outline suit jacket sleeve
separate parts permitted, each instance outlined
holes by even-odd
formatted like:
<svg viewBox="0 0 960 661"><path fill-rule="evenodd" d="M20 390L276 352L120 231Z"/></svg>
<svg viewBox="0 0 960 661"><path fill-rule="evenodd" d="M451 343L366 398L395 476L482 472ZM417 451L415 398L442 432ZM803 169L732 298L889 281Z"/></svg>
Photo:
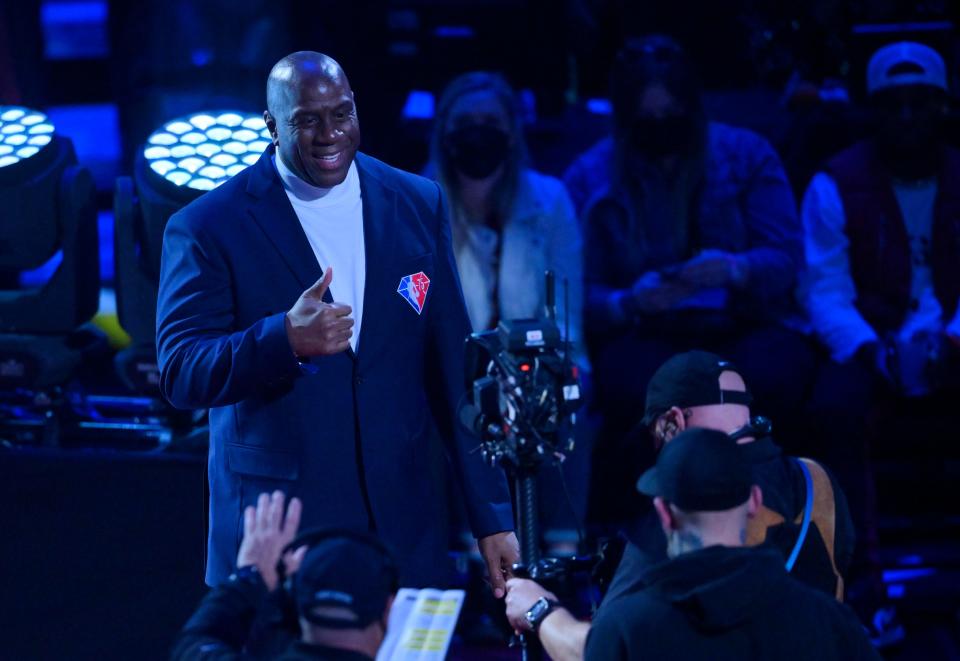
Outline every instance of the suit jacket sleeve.
<svg viewBox="0 0 960 661"><path fill-rule="evenodd" d="M236 329L233 288L227 264L216 244L189 213L180 212L170 219L164 235L157 314L157 344L161 391L174 406L182 408L202 408L233 404L251 395L265 385L275 385L300 373L298 364L287 339L284 313L277 313L259 320L247 328Z"/></svg>
<svg viewBox="0 0 960 661"><path fill-rule="evenodd" d="M450 225L446 216L444 199L438 185L436 212L438 219L436 277L431 280L432 308L429 313L425 372L428 399L441 436L448 444L448 450L456 479L460 482L466 499L466 507L473 534L478 538L513 529L513 519L509 490L502 469L485 465L478 450L479 440L458 424L457 412L464 396L464 343L471 330L463 298L451 242Z"/></svg>

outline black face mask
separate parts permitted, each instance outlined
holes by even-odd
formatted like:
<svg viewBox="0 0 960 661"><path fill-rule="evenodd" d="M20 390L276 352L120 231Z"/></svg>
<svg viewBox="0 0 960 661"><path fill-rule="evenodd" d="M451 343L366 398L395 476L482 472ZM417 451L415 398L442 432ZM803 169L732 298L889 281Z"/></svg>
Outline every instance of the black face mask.
<svg viewBox="0 0 960 661"><path fill-rule="evenodd" d="M882 123L877 138L880 155L893 175L898 178L908 180L919 180L935 176L940 168L941 123L936 116L922 122L897 120L892 120Z"/></svg>
<svg viewBox="0 0 960 661"><path fill-rule="evenodd" d="M507 158L509 150L509 135L497 127L486 125L472 125L457 129L447 135L446 139L448 155L457 171L470 179L483 179L493 174Z"/></svg>
<svg viewBox="0 0 960 661"><path fill-rule="evenodd" d="M895 177L910 180L924 179L933 176L938 172L940 164L940 146L943 140L943 116L937 93L918 90L895 90L878 91L873 100L875 111L874 121L880 156Z"/></svg>
<svg viewBox="0 0 960 661"><path fill-rule="evenodd" d="M695 149L698 142L697 137L697 125L694 118L689 115L678 115L659 119L645 118L636 120L633 125L632 142L634 149L644 155L651 158L660 158L670 155L685 155L690 153Z"/></svg>

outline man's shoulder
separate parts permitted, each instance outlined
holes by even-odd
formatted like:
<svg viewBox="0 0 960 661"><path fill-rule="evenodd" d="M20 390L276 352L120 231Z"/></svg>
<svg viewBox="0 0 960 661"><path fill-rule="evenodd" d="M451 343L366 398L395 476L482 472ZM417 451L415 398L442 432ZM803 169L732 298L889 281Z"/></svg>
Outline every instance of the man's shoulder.
<svg viewBox="0 0 960 661"><path fill-rule="evenodd" d="M218 226L224 226L223 219L227 216L235 215L243 209L248 201L247 188L251 171L254 165L236 175L218 187L203 194L172 215L167 224L186 230L197 231L213 229Z"/></svg>
<svg viewBox="0 0 960 661"><path fill-rule="evenodd" d="M659 596L650 588L643 588L629 593L623 594L608 603L604 602L604 606L598 613L592 625L590 637L596 640L617 636L630 640L644 639L648 634L655 635L668 621L676 627L675 621L685 621L682 615L669 603Z"/></svg>
<svg viewBox="0 0 960 661"><path fill-rule="evenodd" d="M567 194L566 186L560 179L532 169L527 168L523 170L522 176L524 185L529 188L538 199L547 203L552 203L557 197Z"/></svg>

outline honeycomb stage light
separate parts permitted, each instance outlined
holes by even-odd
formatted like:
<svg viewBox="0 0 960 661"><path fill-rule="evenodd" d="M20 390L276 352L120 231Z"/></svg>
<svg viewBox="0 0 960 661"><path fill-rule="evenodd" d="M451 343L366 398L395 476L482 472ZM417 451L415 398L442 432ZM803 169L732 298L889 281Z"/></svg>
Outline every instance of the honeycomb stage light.
<svg viewBox="0 0 960 661"><path fill-rule="evenodd" d="M133 391L158 396L155 345L155 314L163 233L169 217L207 191L214 189L257 161L271 143L269 132L261 115L227 110L216 112L198 112L166 122L149 136L137 156L133 177L121 177L117 180L114 200L115 222L115 265L118 321L131 339L131 345L117 355L116 366L120 377Z"/></svg>
<svg viewBox="0 0 960 661"><path fill-rule="evenodd" d="M0 292L0 391L10 387L43 388L62 383L79 363L80 355L73 345L74 332L92 317L98 308L100 281L94 183L90 172L79 165L70 139L57 135L53 124L42 112L18 106L0 106L0 273L19 274L54 264L50 277L38 285L20 285L18 276Z"/></svg>
<svg viewBox="0 0 960 661"><path fill-rule="evenodd" d="M197 113L170 121L149 136L142 153L151 173L176 187L202 192L213 189L256 161L272 141L262 116L229 111L217 113Z"/></svg>
<svg viewBox="0 0 960 661"><path fill-rule="evenodd" d="M41 166L41 162L47 163L47 159L52 158L56 151L51 145L55 128L46 115L41 112L18 106L0 106L0 166L6 179L10 178L9 172L13 171L13 167L35 157L37 159L32 165Z"/></svg>

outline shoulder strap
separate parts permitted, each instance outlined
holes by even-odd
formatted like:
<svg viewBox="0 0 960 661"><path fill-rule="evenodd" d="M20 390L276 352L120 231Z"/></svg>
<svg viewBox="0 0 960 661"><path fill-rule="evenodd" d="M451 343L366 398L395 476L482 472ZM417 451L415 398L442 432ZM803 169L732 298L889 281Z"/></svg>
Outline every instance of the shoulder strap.
<svg viewBox="0 0 960 661"><path fill-rule="evenodd" d="M813 480L806 463L801 460L796 460L803 473L805 484L805 503L802 518L801 529L796 542L789 557L786 562L786 568L787 572L792 571L800 551L807 536L812 516L814 496Z"/></svg>
<svg viewBox="0 0 960 661"><path fill-rule="evenodd" d="M810 459L802 458L795 460L802 468L806 468L813 486L812 522L818 529L827 551L836 580L836 590L835 597L842 602L844 594L844 582L835 562L836 500L832 484L830 478L824 468L818 463ZM800 523L799 515L795 522Z"/></svg>

